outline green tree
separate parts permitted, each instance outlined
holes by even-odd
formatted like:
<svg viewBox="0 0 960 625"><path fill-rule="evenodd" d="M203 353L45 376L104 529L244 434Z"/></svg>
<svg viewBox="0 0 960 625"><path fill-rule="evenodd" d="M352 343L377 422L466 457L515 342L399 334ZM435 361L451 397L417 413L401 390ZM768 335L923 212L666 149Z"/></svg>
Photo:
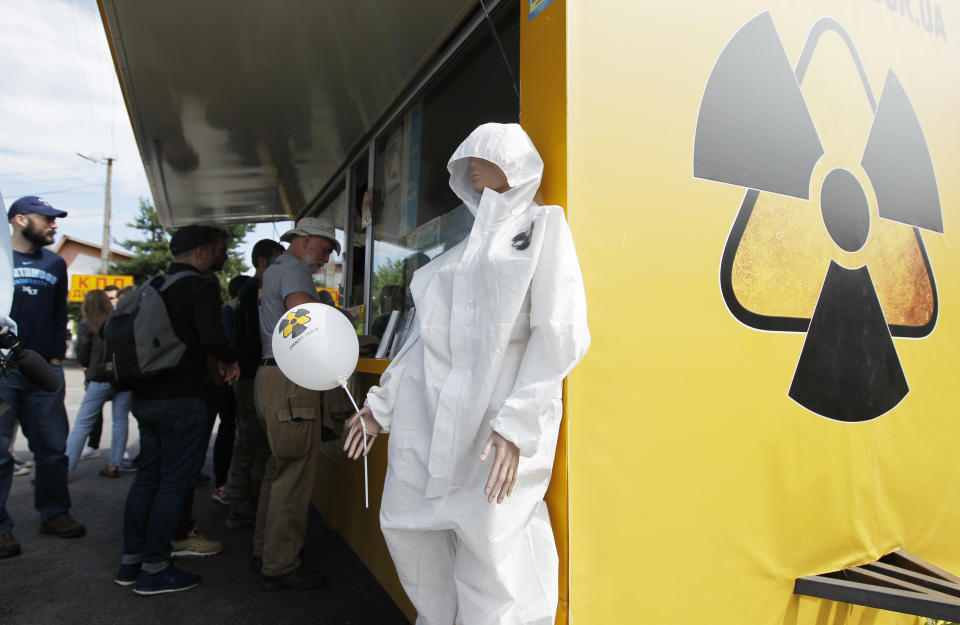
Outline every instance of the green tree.
<svg viewBox="0 0 960 625"><path fill-rule="evenodd" d="M81 308L82 304L81 302L71 302L67 301L68 320L74 324L71 328L71 332L75 330L76 326L82 319L82 312Z"/></svg>
<svg viewBox="0 0 960 625"><path fill-rule="evenodd" d="M112 265L110 272L115 275L132 275L137 285L141 284L145 279L163 272L174 259L168 247L170 238L175 229L166 229L160 224L155 207L150 202L141 198L134 222L127 225L143 233L141 239L130 239L119 243L134 254L130 260ZM242 252L238 248L246 236L253 228L253 224L237 224L228 226L216 225L227 232L228 258L222 271L218 273L223 299L227 299L227 284L232 277L245 272L249 269Z"/></svg>
<svg viewBox="0 0 960 625"><path fill-rule="evenodd" d="M111 265L111 273L115 275L132 275L137 285L141 284L145 279L162 272L174 259L169 250L169 238L173 231L163 228L159 222L156 210L150 202L141 198L134 222L126 224L142 233L142 239L129 239L119 243L133 254L132 259Z"/></svg>
<svg viewBox="0 0 960 625"><path fill-rule="evenodd" d="M399 260L385 262L378 267L373 274L372 278L371 299L375 316L389 312L380 310L381 295L384 287L390 285L404 285L404 259L397 259Z"/></svg>

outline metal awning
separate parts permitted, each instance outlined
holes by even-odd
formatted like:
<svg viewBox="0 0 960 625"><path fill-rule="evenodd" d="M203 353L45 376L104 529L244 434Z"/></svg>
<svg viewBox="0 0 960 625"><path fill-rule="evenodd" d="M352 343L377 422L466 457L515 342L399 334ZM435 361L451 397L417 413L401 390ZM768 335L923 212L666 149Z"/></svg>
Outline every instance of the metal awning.
<svg viewBox="0 0 960 625"><path fill-rule="evenodd" d="M198 222L265 221L290 218L318 193L357 142L361 140L429 58L472 9L476 0L364 0L267 2L251 0L184 1L99 0L124 95L161 223L169 227Z"/></svg>
<svg viewBox="0 0 960 625"><path fill-rule="evenodd" d="M798 578L795 583L794 593L803 595L954 622L960 622L960 578L921 559L903 550L899 550L883 557L875 562L825 574Z"/></svg>

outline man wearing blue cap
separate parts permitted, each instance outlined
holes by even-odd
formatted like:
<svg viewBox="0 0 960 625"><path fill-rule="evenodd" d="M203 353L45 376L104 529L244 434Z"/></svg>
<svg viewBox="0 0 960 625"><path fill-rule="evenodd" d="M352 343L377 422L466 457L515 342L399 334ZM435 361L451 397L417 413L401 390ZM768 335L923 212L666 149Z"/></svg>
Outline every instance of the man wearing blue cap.
<svg viewBox="0 0 960 625"><path fill-rule="evenodd" d="M0 558L18 555L21 547L12 534L13 522L5 508L11 485L13 464L8 450L14 422L18 420L34 454L36 470L35 505L41 517L40 532L70 538L83 536L86 528L70 516L71 501L67 486L67 459L64 453L68 429L68 422L64 402L64 386L62 364L66 346L67 298L68 287L65 260L44 247L53 243L57 228L56 219L67 215L37 196L25 196L13 203L8 210L8 219L12 227L11 241L13 250L14 292L10 316L17 324L21 345L38 353L51 364L60 378L59 388L52 392L42 391L15 369L0 379L0 396L6 409L0 415Z"/></svg>

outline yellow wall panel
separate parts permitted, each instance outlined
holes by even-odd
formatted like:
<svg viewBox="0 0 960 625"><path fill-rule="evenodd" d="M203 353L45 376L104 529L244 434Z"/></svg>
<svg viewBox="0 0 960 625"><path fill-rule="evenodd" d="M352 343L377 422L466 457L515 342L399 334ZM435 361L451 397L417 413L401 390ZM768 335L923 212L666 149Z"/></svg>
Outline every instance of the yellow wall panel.
<svg viewBox="0 0 960 625"><path fill-rule="evenodd" d="M369 508L364 507L364 473L363 462L350 461L343 456L340 438L324 443L324 462L320 463L312 500L315 508L352 548L411 623L416 620L416 611L404 592L380 529L379 514L387 463L388 433L378 437L377 443L368 456L369 488ZM359 380L357 397L364 397L369 386L376 383L378 376L358 373Z"/></svg>
<svg viewBox="0 0 960 625"><path fill-rule="evenodd" d="M960 542L953 537L960 522L960 466L952 460L960 433L954 392L960 342L960 270L955 242L960 226L960 115L960 5L931 1L931 11L942 11L945 34L926 32L917 1L912 2L913 19L884 0L648 3L595 3L567 0L567 163L568 214L584 272L593 340L589 354L568 380L569 425L570 623L909 623L916 618L794 597L794 578L871 561L899 547L950 570L960 573ZM892 68L914 106L936 173L945 233L922 231L939 298L939 317L932 333L924 338L892 338L910 390L900 404L875 420L850 424L816 415L788 396L806 336L803 332L766 332L737 321L720 290L720 261L746 189L693 176L694 140L703 92L720 53L743 25L768 11L792 68L818 18L832 16L849 34L877 99ZM826 152L813 171L809 201L761 192L759 200L773 219L754 237L754 252L770 257L744 269L753 272L768 262L783 274L756 278L751 306L782 306L787 315L811 316L830 259L852 269L867 263L890 323L915 321L930 311L903 296L931 290L913 268L902 230L883 236L871 181L858 167L873 111L850 101L841 45L825 34L801 88ZM830 167L850 167L870 205L871 238L860 253L843 253L826 234L819 206L819 187ZM771 97L758 82L756 98L765 103ZM773 252L780 238L789 263Z"/></svg>
<svg viewBox="0 0 960 625"><path fill-rule="evenodd" d="M566 0L554 0L533 20L529 19L529 2L521 2L521 23L520 77L521 99L521 123L540 153L545 165L544 175L539 194L543 203L566 206L566 36ZM567 423L573 416L566 410L558 442L552 478L546 499L555 536L559 558L559 605L556 620L557 625L568 623L566 606L569 595L568 569L567 462Z"/></svg>

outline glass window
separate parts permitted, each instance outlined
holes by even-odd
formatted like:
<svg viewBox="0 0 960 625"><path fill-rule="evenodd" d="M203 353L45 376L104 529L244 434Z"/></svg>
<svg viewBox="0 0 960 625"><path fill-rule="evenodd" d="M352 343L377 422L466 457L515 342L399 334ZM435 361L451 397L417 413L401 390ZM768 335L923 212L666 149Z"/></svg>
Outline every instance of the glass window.
<svg viewBox="0 0 960 625"><path fill-rule="evenodd" d="M344 263L346 235L344 231L344 226L346 222L346 194L342 189L332 200L312 216L326 220L334 226L336 239L340 243L342 251L341 255L335 252L331 253L329 261L323 265L313 277L314 282L318 289L322 298L330 297L335 305L341 305Z"/></svg>
<svg viewBox="0 0 960 625"><path fill-rule="evenodd" d="M348 227L348 238L351 242L349 250L344 249L348 257L349 275L346 279L345 298L345 307L353 316L355 326L359 334L364 334L364 326L366 319L365 279L367 260L367 233L366 224L370 222L372 190L369 189L368 178L368 158L365 152L350 168L349 184L350 220Z"/></svg>
<svg viewBox="0 0 960 625"><path fill-rule="evenodd" d="M478 125L488 122L517 122L519 117L519 103L501 54L489 31L483 28L461 56L437 77L425 93L377 143L372 219L373 237L370 298L370 332L389 344L382 352L383 357L391 357L400 346L394 338L405 334L404 327L410 321L412 304L408 287L414 271L463 240L470 232L474 217L450 189L446 162L460 142ZM499 26L500 37L515 76L519 74L519 23L513 10Z"/></svg>

